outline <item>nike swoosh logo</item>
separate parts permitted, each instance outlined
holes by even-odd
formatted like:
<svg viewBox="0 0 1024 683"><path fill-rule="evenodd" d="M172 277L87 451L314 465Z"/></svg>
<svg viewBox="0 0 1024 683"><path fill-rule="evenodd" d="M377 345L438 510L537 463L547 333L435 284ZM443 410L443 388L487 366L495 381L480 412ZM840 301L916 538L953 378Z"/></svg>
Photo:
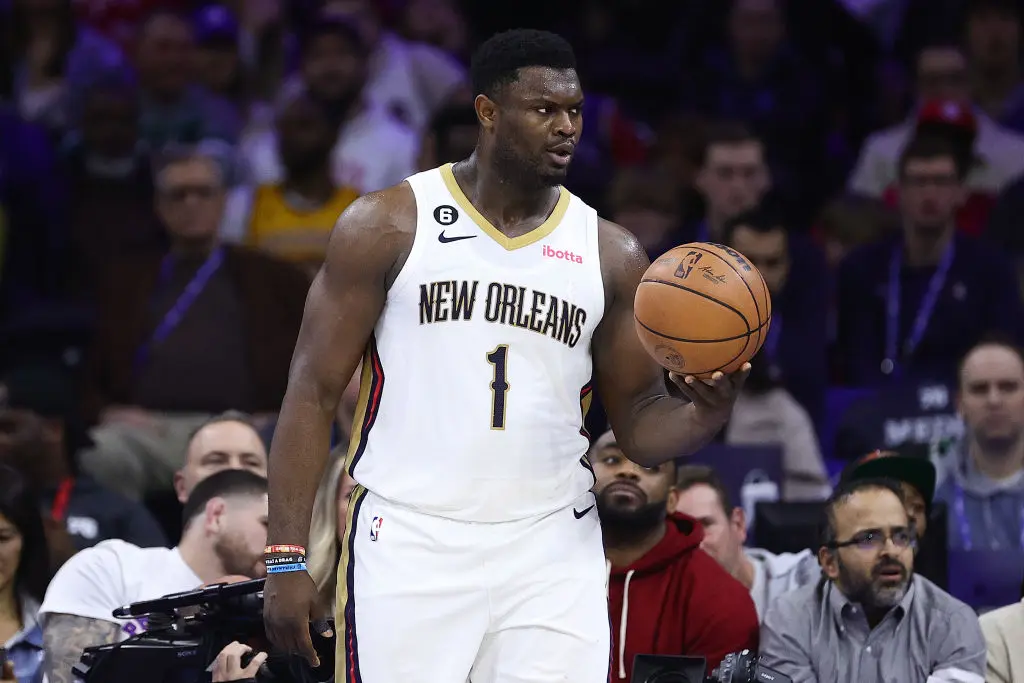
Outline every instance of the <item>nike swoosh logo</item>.
<svg viewBox="0 0 1024 683"><path fill-rule="evenodd" d="M476 237L476 235L469 235L450 237L446 237L443 231L438 235L438 241L443 244L469 239Z"/></svg>
<svg viewBox="0 0 1024 683"><path fill-rule="evenodd" d="M580 519L586 515L590 510L594 508L594 505L591 505L583 510L579 511L574 508L573 513L576 519Z"/></svg>

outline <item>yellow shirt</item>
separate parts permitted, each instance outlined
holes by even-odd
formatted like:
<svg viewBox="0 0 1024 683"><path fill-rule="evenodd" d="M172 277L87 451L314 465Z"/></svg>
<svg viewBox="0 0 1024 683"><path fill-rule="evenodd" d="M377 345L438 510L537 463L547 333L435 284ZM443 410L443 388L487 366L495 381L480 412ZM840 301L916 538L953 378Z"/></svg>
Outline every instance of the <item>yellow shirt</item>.
<svg viewBox="0 0 1024 683"><path fill-rule="evenodd" d="M338 188L330 199L319 207L304 210L293 207L286 202L282 188L278 185L262 185L256 188L250 213L246 241L249 245L279 256L294 263L319 267L323 262L330 233L343 210L359 196L357 191L346 187Z"/></svg>

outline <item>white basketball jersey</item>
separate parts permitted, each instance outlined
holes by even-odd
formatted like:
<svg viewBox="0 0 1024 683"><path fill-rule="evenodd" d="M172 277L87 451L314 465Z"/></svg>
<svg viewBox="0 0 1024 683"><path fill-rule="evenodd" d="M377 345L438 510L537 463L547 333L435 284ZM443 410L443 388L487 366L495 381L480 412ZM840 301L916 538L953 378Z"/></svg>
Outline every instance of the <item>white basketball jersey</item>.
<svg viewBox="0 0 1024 683"><path fill-rule="evenodd" d="M360 484L387 500L438 516L477 522L509 521L545 514L568 506L595 482L585 455L589 444L582 424L592 388L591 336L603 316L605 301L598 245L597 212L563 188L551 216L535 230L516 238L505 237L475 209L457 185L450 164L409 177L418 209L415 236L407 261L391 287L363 361L359 406L349 453L349 471Z"/></svg>

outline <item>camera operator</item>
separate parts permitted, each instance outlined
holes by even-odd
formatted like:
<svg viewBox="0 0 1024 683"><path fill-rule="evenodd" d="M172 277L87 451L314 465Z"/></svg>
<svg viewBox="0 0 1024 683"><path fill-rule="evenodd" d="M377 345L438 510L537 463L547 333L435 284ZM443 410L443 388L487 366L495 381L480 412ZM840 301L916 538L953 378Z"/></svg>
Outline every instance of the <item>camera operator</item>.
<svg viewBox="0 0 1024 683"><path fill-rule="evenodd" d="M226 646L218 655L213 664L213 670L212 683L246 683L254 680L260 667L267 659L267 653L263 652L257 653L244 668L241 663L244 656L252 652L252 648L236 641Z"/></svg>
<svg viewBox="0 0 1024 683"><path fill-rule="evenodd" d="M48 683L67 683L72 681L72 668L86 647L122 640L147 628L144 619L120 622L111 615L116 607L192 589L230 574L257 577L264 575L263 552L266 543L267 487L265 479L249 471L232 469L216 473L196 485L184 508L184 531L177 548L141 548L119 541L107 541L77 554L63 566L51 582L40 611L43 620L44 670Z"/></svg>

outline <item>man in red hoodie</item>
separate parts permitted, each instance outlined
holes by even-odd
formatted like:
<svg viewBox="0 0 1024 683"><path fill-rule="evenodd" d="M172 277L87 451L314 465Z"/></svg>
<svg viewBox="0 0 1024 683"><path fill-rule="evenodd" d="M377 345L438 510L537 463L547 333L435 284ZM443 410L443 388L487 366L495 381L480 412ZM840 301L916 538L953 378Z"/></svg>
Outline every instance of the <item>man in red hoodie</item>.
<svg viewBox="0 0 1024 683"><path fill-rule="evenodd" d="M667 512L675 475L675 463L665 463L657 468L645 468L628 461L610 431L597 440L589 455L597 479L595 491L609 567L609 595L612 626L612 681L630 681L634 657L638 654L705 656L709 673L730 652L757 648L759 627L755 608L747 590L699 547L704 533L696 520L681 514Z"/></svg>

